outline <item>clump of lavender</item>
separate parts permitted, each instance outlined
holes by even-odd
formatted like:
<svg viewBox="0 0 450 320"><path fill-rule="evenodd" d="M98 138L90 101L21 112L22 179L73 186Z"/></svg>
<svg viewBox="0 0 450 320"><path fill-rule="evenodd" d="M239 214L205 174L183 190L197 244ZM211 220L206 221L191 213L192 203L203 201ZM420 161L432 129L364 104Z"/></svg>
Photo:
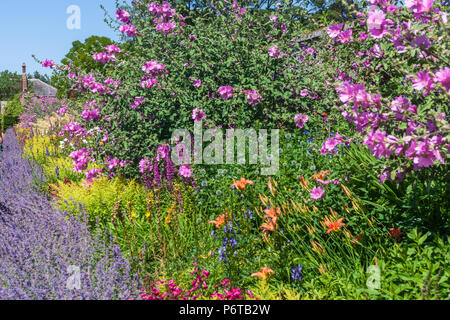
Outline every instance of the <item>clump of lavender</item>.
<svg viewBox="0 0 450 320"><path fill-rule="evenodd" d="M4 151L1 156L0 183L0 299L63 300L70 299L101 300L137 298L140 286L135 276L131 275L130 264L122 255L118 246L113 244L113 239L106 240L91 233L84 219L75 217L53 208L51 202L34 187L34 180L42 177L42 173L21 157L21 149L11 129L5 134Z"/></svg>

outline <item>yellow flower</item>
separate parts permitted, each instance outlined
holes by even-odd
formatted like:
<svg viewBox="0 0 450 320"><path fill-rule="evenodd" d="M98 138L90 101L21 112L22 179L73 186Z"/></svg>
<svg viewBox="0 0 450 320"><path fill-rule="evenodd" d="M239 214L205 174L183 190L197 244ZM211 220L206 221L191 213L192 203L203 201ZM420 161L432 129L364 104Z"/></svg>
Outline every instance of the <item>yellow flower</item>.
<svg viewBox="0 0 450 320"><path fill-rule="evenodd" d="M148 210L145 214L146 219L147 218L150 218L151 214Z"/></svg>
<svg viewBox="0 0 450 320"><path fill-rule="evenodd" d="M131 212L131 219L135 219L137 216L134 210Z"/></svg>

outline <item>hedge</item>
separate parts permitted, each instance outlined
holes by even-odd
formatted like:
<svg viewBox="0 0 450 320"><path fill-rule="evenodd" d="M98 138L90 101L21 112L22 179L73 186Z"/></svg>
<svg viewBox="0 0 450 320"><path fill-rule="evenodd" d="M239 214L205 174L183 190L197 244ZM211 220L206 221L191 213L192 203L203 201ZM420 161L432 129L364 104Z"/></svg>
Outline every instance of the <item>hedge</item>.
<svg viewBox="0 0 450 320"><path fill-rule="evenodd" d="M14 126L15 125L19 122L19 117L17 116L7 115L3 115L1 118L1 128L4 133L6 130L7 129Z"/></svg>

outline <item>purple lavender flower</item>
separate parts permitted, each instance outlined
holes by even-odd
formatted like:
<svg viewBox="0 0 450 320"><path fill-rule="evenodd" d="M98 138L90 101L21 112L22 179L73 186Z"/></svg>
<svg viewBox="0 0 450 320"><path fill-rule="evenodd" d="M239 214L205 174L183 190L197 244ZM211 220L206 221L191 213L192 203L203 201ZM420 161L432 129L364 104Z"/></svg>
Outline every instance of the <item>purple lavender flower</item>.
<svg viewBox="0 0 450 320"><path fill-rule="evenodd" d="M302 266L299 264L297 267L292 269L291 278L296 281L300 282L301 281L303 277L302 272Z"/></svg>
<svg viewBox="0 0 450 320"><path fill-rule="evenodd" d="M80 218L55 209L50 201L39 192L35 182L43 180L42 169L22 157L21 149L12 130L7 130L4 141L4 150L1 156L2 163L0 170L0 299L33 300L102 300L138 298L139 284L135 276L131 275L130 264L122 255L114 239L92 234L86 221L85 213L81 212Z"/></svg>

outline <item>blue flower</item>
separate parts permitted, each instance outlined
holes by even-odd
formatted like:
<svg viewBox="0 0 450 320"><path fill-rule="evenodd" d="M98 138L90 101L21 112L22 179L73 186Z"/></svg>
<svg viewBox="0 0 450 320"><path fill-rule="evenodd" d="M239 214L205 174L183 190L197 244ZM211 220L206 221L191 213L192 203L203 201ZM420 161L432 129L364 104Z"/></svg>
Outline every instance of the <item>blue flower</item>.
<svg viewBox="0 0 450 320"><path fill-rule="evenodd" d="M301 272L302 270L302 266L299 264L297 267L292 269L291 279L292 278L294 280L299 282L302 281L303 276Z"/></svg>

